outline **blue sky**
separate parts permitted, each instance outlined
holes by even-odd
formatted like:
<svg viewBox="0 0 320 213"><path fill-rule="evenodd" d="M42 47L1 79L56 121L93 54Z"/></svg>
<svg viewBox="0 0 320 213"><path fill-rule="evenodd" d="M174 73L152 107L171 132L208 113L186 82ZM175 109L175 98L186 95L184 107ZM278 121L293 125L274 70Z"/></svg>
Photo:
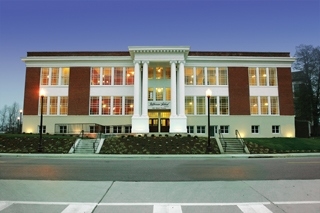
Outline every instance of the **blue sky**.
<svg viewBox="0 0 320 213"><path fill-rule="evenodd" d="M113 0L0 0L0 110L6 105L11 105L15 102L19 103L22 109L23 102L25 73L25 64L20 60L30 51L127 51L129 46L145 45L150 46L177 46L181 45L190 46L192 51L255 51L290 52L294 56L296 46L303 44L320 46L320 0Z"/></svg>

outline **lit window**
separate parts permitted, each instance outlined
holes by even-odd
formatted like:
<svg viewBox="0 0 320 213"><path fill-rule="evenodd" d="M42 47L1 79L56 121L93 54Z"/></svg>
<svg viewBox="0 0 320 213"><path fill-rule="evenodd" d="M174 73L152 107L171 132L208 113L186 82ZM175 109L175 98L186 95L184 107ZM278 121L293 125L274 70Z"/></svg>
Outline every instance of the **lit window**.
<svg viewBox="0 0 320 213"><path fill-rule="evenodd" d="M248 69L249 75L249 84L252 86L257 86L257 81L256 68L250 68Z"/></svg>
<svg viewBox="0 0 320 213"><path fill-rule="evenodd" d="M163 67L156 67L156 79L162 79L163 77Z"/></svg>
<svg viewBox="0 0 320 213"><path fill-rule="evenodd" d="M103 96L102 98L101 107L102 111L102 115L110 115L110 106L111 108L110 97L108 96Z"/></svg>
<svg viewBox="0 0 320 213"><path fill-rule="evenodd" d="M280 126L278 125L273 125L272 128L272 133L276 134L280 133Z"/></svg>
<svg viewBox="0 0 320 213"><path fill-rule="evenodd" d="M68 97L64 96L65 97L60 97L60 115L67 115L68 113Z"/></svg>
<svg viewBox="0 0 320 213"><path fill-rule="evenodd" d="M134 100L132 96L128 97L125 97L125 115L131 115L133 114L134 106Z"/></svg>
<svg viewBox="0 0 320 213"><path fill-rule="evenodd" d="M170 67L166 67L165 70L165 77L166 79L170 79L171 77L171 71Z"/></svg>
<svg viewBox="0 0 320 213"><path fill-rule="evenodd" d="M220 132L226 134L230 133L229 132L229 126L225 125L221 126L220 127Z"/></svg>
<svg viewBox="0 0 320 213"><path fill-rule="evenodd" d="M43 85L48 85L49 83L49 68L42 68L41 71L41 80L40 84Z"/></svg>
<svg viewBox="0 0 320 213"><path fill-rule="evenodd" d="M133 85L134 83L134 68L132 67L127 67L126 70L126 85Z"/></svg>
<svg viewBox="0 0 320 213"><path fill-rule="evenodd" d="M216 85L216 68L209 67L208 66L207 71L208 85Z"/></svg>
<svg viewBox="0 0 320 213"><path fill-rule="evenodd" d="M217 98L216 96L212 96L211 98L210 96L210 114L217 115Z"/></svg>
<svg viewBox="0 0 320 213"><path fill-rule="evenodd" d="M122 97L118 96L114 96L116 97L113 97L113 114L116 115L121 115L122 113Z"/></svg>
<svg viewBox="0 0 320 213"><path fill-rule="evenodd" d="M52 68L51 77L51 85L58 85L59 83L59 68Z"/></svg>
<svg viewBox="0 0 320 213"><path fill-rule="evenodd" d="M153 88L148 88L148 101L153 101L153 96L154 98L153 92Z"/></svg>
<svg viewBox="0 0 320 213"><path fill-rule="evenodd" d="M259 126L257 125L252 125L251 128L251 133L257 134L258 132L259 134Z"/></svg>
<svg viewBox="0 0 320 213"><path fill-rule="evenodd" d="M256 96L251 96L250 99L250 113L251 115L255 115L259 113L258 110L258 97Z"/></svg>
<svg viewBox="0 0 320 213"><path fill-rule="evenodd" d="M277 86L277 69L275 68L269 68L269 85L272 86Z"/></svg>
<svg viewBox="0 0 320 213"><path fill-rule="evenodd" d="M259 68L259 85L262 86L267 86L267 75L266 68Z"/></svg>
<svg viewBox="0 0 320 213"><path fill-rule="evenodd" d="M196 69L196 85L204 85L204 69L201 67L202 68L198 67Z"/></svg>
<svg viewBox="0 0 320 213"><path fill-rule="evenodd" d="M197 126L197 133L205 133L205 126Z"/></svg>
<svg viewBox="0 0 320 213"><path fill-rule="evenodd" d="M185 70L185 85L193 85L194 80L193 76L194 78L193 73L193 68L191 67L186 67Z"/></svg>
<svg viewBox="0 0 320 213"><path fill-rule="evenodd" d="M163 88L156 88L156 101L162 101L163 99Z"/></svg>
<svg viewBox="0 0 320 213"><path fill-rule="evenodd" d="M171 99L171 88L167 88L165 89L166 93L166 97L165 100L168 101L172 100Z"/></svg>
<svg viewBox="0 0 320 213"><path fill-rule="evenodd" d="M90 115L98 115L99 113L99 97L95 96L91 97L90 98Z"/></svg>
<svg viewBox="0 0 320 213"><path fill-rule="evenodd" d="M49 113L51 115L56 115L57 113L57 103L58 97L54 96L51 96L50 99L50 106L49 104L50 108Z"/></svg>
<svg viewBox="0 0 320 213"><path fill-rule="evenodd" d="M268 107L269 109L268 104L268 97L266 96L261 96L260 99L260 108L261 114L268 114Z"/></svg>
<svg viewBox="0 0 320 213"><path fill-rule="evenodd" d="M148 79L153 79L154 77L154 71L153 67L150 67L149 65L148 70Z"/></svg>
<svg viewBox="0 0 320 213"><path fill-rule="evenodd" d="M219 104L220 102L220 114L223 115L228 115L229 113L229 108L228 97L220 97Z"/></svg>
<svg viewBox="0 0 320 213"><path fill-rule="evenodd" d="M111 81L112 75L111 68L109 67L105 67L103 68L102 79L102 84L105 85L111 85Z"/></svg>
<svg viewBox="0 0 320 213"><path fill-rule="evenodd" d="M48 100L46 96L44 96L43 99L43 109L42 113L43 115L47 115L47 100ZM39 110L38 111L40 116L41 112L41 98L40 96L39 105Z"/></svg>
<svg viewBox="0 0 320 213"><path fill-rule="evenodd" d="M92 68L91 73L91 85L100 85L100 68L98 67L94 67L96 68Z"/></svg>
<svg viewBox="0 0 320 213"><path fill-rule="evenodd" d="M114 85L123 85L123 68L121 67L115 67L114 70Z"/></svg>
<svg viewBox="0 0 320 213"><path fill-rule="evenodd" d="M272 96L274 97L270 97L271 105L271 113L272 115L276 115L280 113L279 112L278 97L276 96Z"/></svg>
<svg viewBox="0 0 320 213"><path fill-rule="evenodd" d="M203 96L199 96L197 97L196 98L196 111L197 115L205 114L205 97Z"/></svg>
<svg viewBox="0 0 320 213"><path fill-rule="evenodd" d="M194 114L194 100L192 96L186 96L185 99L185 114Z"/></svg>
<svg viewBox="0 0 320 213"><path fill-rule="evenodd" d="M228 77L227 68L223 67L220 67L218 68L219 72L219 85L228 85Z"/></svg>
<svg viewBox="0 0 320 213"><path fill-rule="evenodd" d="M70 68L62 68L61 81L61 85L69 85L69 76Z"/></svg>

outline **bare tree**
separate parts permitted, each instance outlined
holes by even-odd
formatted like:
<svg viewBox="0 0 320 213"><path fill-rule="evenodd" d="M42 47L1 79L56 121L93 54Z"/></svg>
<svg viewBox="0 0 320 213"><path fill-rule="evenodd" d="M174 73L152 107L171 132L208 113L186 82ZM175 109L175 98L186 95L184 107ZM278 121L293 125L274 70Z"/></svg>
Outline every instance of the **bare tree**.
<svg viewBox="0 0 320 213"><path fill-rule="evenodd" d="M8 111L8 107L6 104L1 111L0 109L0 125L1 123L0 129L1 131L5 131L6 130L7 120Z"/></svg>
<svg viewBox="0 0 320 213"><path fill-rule="evenodd" d="M296 54L295 52L296 61L294 65L294 69L301 71L301 83L300 88L296 94L295 94L297 98L296 103L296 112L298 112L297 116L303 117L308 120L312 121L313 125L313 134L318 135L319 122L320 114L320 47L314 47L311 45L300 45L296 47Z"/></svg>

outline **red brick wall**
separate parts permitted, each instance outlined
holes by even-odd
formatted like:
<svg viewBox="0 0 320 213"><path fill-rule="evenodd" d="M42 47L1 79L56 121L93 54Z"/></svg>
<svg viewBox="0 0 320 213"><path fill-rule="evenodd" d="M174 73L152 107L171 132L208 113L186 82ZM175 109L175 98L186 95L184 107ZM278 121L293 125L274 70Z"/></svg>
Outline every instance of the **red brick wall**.
<svg viewBox="0 0 320 213"><path fill-rule="evenodd" d="M291 68L289 67L287 68L277 68L278 84L279 99L280 115L294 115L294 105L293 100L292 83Z"/></svg>
<svg viewBox="0 0 320 213"><path fill-rule="evenodd" d="M40 78L40 74L41 68L39 67L27 67L26 70L25 84L24 99L24 105L23 114L26 115L38 115L38 110L39 94Z"/></svg>
<svg viewBox="0 0 320 213"><path fill-rule="evenodd" d="M248 69L247 67L229 67L228 69L229 99L230 115L250 115L250 105L249 90Z"/></svg>
<svg viewBox="0 0 320 213"><path fill-rule="evenodd" d="M89 108L90 86L90 67L71 67L70 69L69 84L69 92L68 111L68 115L88 115L89 113Z"/></svg>

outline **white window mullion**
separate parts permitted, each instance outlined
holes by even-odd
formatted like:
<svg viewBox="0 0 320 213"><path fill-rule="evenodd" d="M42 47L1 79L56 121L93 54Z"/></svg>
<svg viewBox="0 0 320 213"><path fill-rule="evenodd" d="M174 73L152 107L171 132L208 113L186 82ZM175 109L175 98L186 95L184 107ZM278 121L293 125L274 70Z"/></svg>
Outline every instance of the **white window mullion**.
<svg viewBox="0 0 320 213"><path fill-rule="evenodd" d="M104 68L100 67L99 76L100 74L100 80L99 85L103 85L103 69Z"/></svg>
<svg viewBox="0 0 320 213"><path fill-rule="evenodd" d="M215 69L216 81L216 85L217 85L221 84L218 82L220 82L219 75L219 69L217 66Z"/></svg>
<svg viewBox="0 0 320 213"><path fill-rule="evenodd" d="M60 115L60 96L57 96L57 115Z"/></svg>
<svg viewBox="0 0 320 213"><path fill-rule="evenodd" d="M271 115L271 100L270 96L267 96L268 102L268 115Z"/></svg>
<svg viewBox="0 0 320 213"><path fill-rule="evenodd" d="M207 68L208 67L204 67L205 83L204 85L209 85L208 79Z"/></svg>
<svg viewBox="0 0 320 213"><path fill-rule="evenodd" d="M269 86L270 86L269 83L269 67L266 67L266 85Z"/></svg>
<svg viewBox="0 0 320 213"><path fill-rule="evenodd" d="M114 85L114 77L115 79L114 71L114 67L112 67L111 70L111 77L112 75L111 80L111 85Z"/></svg>
<svg viewBox="0 0 320 213"><path fill-rule="evenodd" d="M114 106L113 105L114 101L112 100L114 100L114 96L110 96L110 115L114 115L113 114L114 109L113 111Z"/></svg>
<svg viewBox="0 0 320 213"><path fill-rule="evenodd" d="M257 86L260 86L260 78L259 71L259 67L256 67L256 71L257 81Z"/></svg>

